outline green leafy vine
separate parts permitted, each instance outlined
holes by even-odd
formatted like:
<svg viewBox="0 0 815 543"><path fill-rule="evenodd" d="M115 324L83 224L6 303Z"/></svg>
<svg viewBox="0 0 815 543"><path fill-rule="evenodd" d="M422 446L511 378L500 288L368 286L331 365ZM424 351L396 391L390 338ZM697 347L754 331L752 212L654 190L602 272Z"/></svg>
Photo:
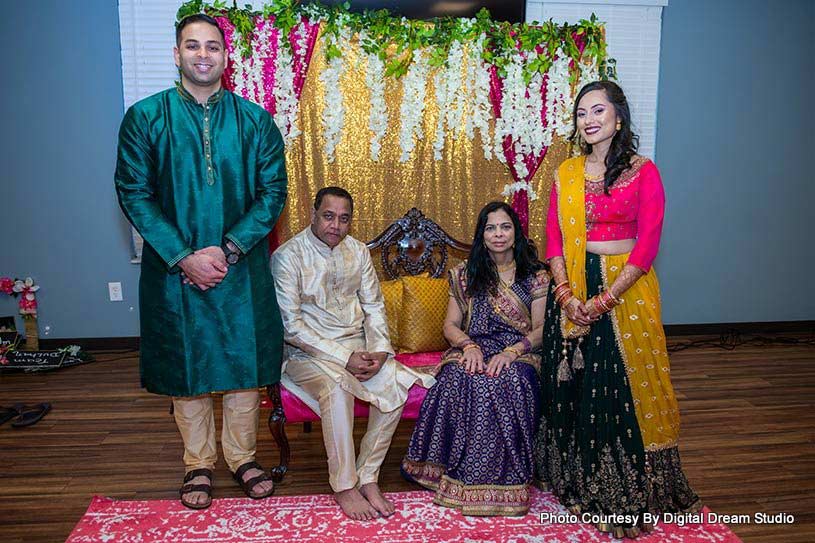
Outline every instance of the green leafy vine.
<svg viewBox="0 0 815 543"><path fill-rule="evenodd" d="M535 72L546 73L550 68L558 48L576 63L570 74L574 83L580 73L577 64L596 63L602 78L616 78L613 59L607 58L604 26L594 15L575 24L558 25L551 20L541 23L511 23L492 20L487 9L481 9L474 19L443 17L430 20L413 20L392 15L385 9L358 13L350 12L350 3L328 6L317 3L301 4L299 0L273 0L260 11L254 11L249 4L240 9L234 0L230 8L224 0L188 0L177 11L177 21L196 13L228 18L241 36L241 41L237 46L244 57L251 56L251 43L257 17L274 17L274 25L286 36L304 17L323 22L323 33L334 37L325 49L326 60L341 56L342 52L337 44L341 29L347 28L354 34L361 34L360 46L366 53L379 55L386 67L385 76L398 78L406 73L413 59L413 51L420 48L429 51L429 66L440 67L446 63L452 42L469 43L478 39L482 34L486 36L482 57L484 61L497 67L500 76L505 76L507 67L519 50L529 59L524 65L524 77L528 83ZM583 52L579 50L575 37L584 43Z"/></svg>

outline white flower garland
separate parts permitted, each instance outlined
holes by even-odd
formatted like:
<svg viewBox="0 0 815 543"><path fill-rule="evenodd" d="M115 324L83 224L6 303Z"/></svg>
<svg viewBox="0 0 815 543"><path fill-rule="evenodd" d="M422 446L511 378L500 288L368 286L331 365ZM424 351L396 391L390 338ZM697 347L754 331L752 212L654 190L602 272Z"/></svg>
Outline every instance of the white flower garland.
<svg viewBox="0 0 815 543"><path fill-rule="evenodd" d="M284 142L287 146L301 133L297 125L297 117L299 102L295 93L294 84L294 65L292 53L288 43L288 37L284 36L282 32L278 31L277 53L274 64L275 74L274 94L276 109L274 119L283 137ZM301 36L306 34L305 29L301 23L295 27L294 31ZM299 47L305 47L301 43L297 43Z"/></svg>
<svg viewBox="0 0 815 543"><path fill-rule="evenodd" d="M569 79L569 67L570 59L559 48L555 54L555 59L547 72L548 80L546 102L547 113L546 120L549 133L549 144L554 133L563 136L568 135L572 128L572 112L573 100L572 89Z"/></svg>
<svg viewBox="0 0 815 543"><path fill-rule="evenodd" d="M238 46L242 41L242 36L238 30L234 27L231 39L233 48L229 55L229 61L232 71L233 92L239 96L246 98L248 97L247 78L245 63Z"/></svg>
<svg viewBox="0 0 815 543"><path fill-rule="evenodd" d="M501 103L501 117L495 120L494 132L490 133L492 110L490 98L490 67L481 59L486 38L484 33L465 48L460 41L451 42L445 65L433 74L435 98L439 113L435 128L433 147L435 160L441 160L448 132L455 141L462 129L470 141L479 133L485 158L506 162L503 147L505 138L511 137L515 160L513 166L518 176L525 178L529 172L523 158L538 155L552 143L554 135L567 136L572 128L573 87L570 83L569 57L559 48L546 75L547 85L545 103L541 92L544 75L535 71L528 86L524 80L524 73L535 56L517 52L506 66ZM277 53L274 64L275 76L274 95L276 107L275 120L288 146L301 133L297 125L299 102L294 91L295 72L292 52L285 37L268 22L255 35L252 42L253 57L243 59L237 46L230 54L234 92L260 104L264 103L263 68L261 59L270 57L272 32L277 32ZM330 61L319 77L324 86L324 109L321 113L327 159L332 163L345 125L345 108L340 82L347 66L351 27L340 20L340 35L322 34L323 49L335 44L345 54ZM403 87L399 128L400 162L409 161L416 147L416 140L424 139L423 124L427 86L430 70L426 50L414 50L411 64L401 80ZM378 161L390 118L385 97L386 82L384 61L375 53L357 55L359 66L366 65L365 81L370 93L369 131L371 160ZM581 65L577 88L600 77L596 61L592 59ZM308 47L308 34L304 23L298 23L292 32L299 51ZM505 196L526 189L532 201L537 198L529 184L514 183L505 187ZM241 43L240 33L234 29L231 43ZM313 16L309 24L320 24ZM545 107L545 119L540 118Z"/></svg>
<svg viewBox="0 0 815 543"><path fill-rule="evenodd" d="M370 92L370 99L369 128L373 133L370 144L370 152L372 160L378 161L381 148L381 143L386 133L388 125L388 113L385 98L385 65L377 53L369 53L367 57L366 84Z"/></svg>
<svg viewBox="0 0 815 543"><path fill-rule="evenodd" d="M414 136L418 139L423 139L422 122L425 106L426 85L429 69L428 64L421 49L415 49L413 53L413 60L403 80L403 97L400 109L400 145L401 151L400 162L406 162L415 148Z"/></svg>
<svg viewBox="0 0 815 543"><path fill-rule="evenodd" d="M453 139L456 140L460 131L464 114L466 109L467 89L464 85L462 79L462 66L464 62L464 51L461 42L456 40L452 42L448 54L445 71L446 73L446 85L447 105L444 111L446 112L446 122L448 130L453 131Z"/></svg>
<svg viewBox="0 0 815 543"><path fill-rule="evenodd" d="M528 135L525 133L529 124L529 116L527 100L527 87L524 82L523 75L523 58L518 52L506 68L506 76L503 81L503 89L501 101L501 116L496 119L496 125L494 137L495 154L502 163L506 162L503 150L503 142L506 137L512 137L514 146L517 156L514 166L519 177L525 178L528 173L521 151L525 146Z"/></svg>
<svg viewBox="0 0 815 543"><path fill-rule="evenodd" d="M507 197L511 197L516 193L525 190L528 195L529 201L534 201L538 199L538 195L531 185L526 182L520 181L509 184L505 184L504 188L502 192L502 196Z"/></svg>
<svg viewBox="0 0 815 543"><path fill-rule="evenodd" d="M259 52L244 61L246 65L245 69L248 74L248 85L250 93L248 99L262 106L265 104L266 94L263 79L263 59L271 57L272 52L271 43L273 27L272 23L267 20L260 29L254 33L252 41L252 51Z"/></svg>
<svg viewBox="0 0 815 543"><path fill-rule="evenodd" d="M434 160L442 160L442 152L445 142L445 129L446 113L450 107L448 100L448 85L447 70L443 69L436 70L433 80L434 82L436 103L438 107L438 114L435 131L435 138L433 146L434 152Z"/></svg>
<svg viewBox="0 0 815 543"><path fill-rule="evenodd" d="M467 89L463 84L461 71L464 58L464 52L460 41L453 41L448 52L448 56L444 68L439 69L434 76L435 95L438 108L438 116L436 126L434 146L434 160L441 160L446 137L445 124L448 131L452 131L452 139L457 140L463 117L466 109Z"/></svg>
<svg viewBox="0 0 815 543"><path fill-rule="evenodd" d="M335 160L335 149L341 138L344 121L345 110L342 93L340 87L340 80L345 68L345 54L329 60L326 68L318 78L324 83L324 108L321 116L323 123L325 142L325 151L329 164ZM339 36L335 38L332 34L323 34L323 48L327 49L331 44L336 44L341 50L346 49L350 38L350 30L347 25L342 25Z"/></svg>
<svg viewBox="0 0 815 543"><path fill-rule="evenodd" d="M482 61L483 45L487 35L482 33L469 51L469 56L467 64L467 85L472 105L466 120L465 133L469 140L474 139L476 129L479 132L485 159L492 160L493 150L492 141L489 131L489 122L492 117L492 108L490 100L490 75L489 66Z"/></svg>

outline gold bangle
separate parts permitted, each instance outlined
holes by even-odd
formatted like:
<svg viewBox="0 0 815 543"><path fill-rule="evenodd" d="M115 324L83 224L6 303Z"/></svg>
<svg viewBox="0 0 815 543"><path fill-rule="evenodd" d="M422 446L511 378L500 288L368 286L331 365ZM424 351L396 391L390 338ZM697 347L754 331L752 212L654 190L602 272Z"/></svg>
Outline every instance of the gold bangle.
<svg viewBox="0 0 815 543"><path fill-rule="evenodd" d="M521 354L515 347L511 346L504 349L504 352L510 352L516 355L516 359L522 356L522 352Z"/></svg>
<svg viewBox="0 0 815 543"><path fill-rule="evenodd" d="M469 349L481 349L480 346L475 343L465 345L462 349L462 351L465 351Z"/></svg>

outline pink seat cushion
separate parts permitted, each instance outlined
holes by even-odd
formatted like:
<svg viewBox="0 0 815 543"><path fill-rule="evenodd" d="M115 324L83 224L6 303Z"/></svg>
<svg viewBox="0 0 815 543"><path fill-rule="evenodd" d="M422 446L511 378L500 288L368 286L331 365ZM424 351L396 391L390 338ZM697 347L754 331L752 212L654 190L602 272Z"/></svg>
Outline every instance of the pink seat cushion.
<svg viewBox="0 0 815 543"><path fill-rule="evenodd" d="M281 399L287 423L318 421L320 417L297 397L281 385ZM443 352L426 352L424 353L409 353L397 354L395 358L406 366L416 368L433 368L440 362ZM412 385L401 419L415 420L418 416L419 409L428 390L418 384ZM369 407L367 403L357 399L354 408L354 416L364 418L368 417ZM271 402L266 397L261 406L271 408Z"/></svg>

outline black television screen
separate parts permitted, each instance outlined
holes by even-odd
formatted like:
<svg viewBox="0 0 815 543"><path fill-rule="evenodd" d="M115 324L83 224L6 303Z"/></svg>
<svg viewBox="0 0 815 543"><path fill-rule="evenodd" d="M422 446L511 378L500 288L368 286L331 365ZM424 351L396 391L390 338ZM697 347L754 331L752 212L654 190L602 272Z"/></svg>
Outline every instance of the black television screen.
<svg viewBox="0 0 815 543"><path fill-rule="evenodd" d="M493 19L498 21L521 22L525 21L526 0L351 0L349 9L354 12L361 12L367 10L388 9L392 15L398 15L413 19L427 19L446 16L461 17L474 17L480 9L487 8ZM345 0L319 0L322 4L329 5L343 4Z"/></svg>

